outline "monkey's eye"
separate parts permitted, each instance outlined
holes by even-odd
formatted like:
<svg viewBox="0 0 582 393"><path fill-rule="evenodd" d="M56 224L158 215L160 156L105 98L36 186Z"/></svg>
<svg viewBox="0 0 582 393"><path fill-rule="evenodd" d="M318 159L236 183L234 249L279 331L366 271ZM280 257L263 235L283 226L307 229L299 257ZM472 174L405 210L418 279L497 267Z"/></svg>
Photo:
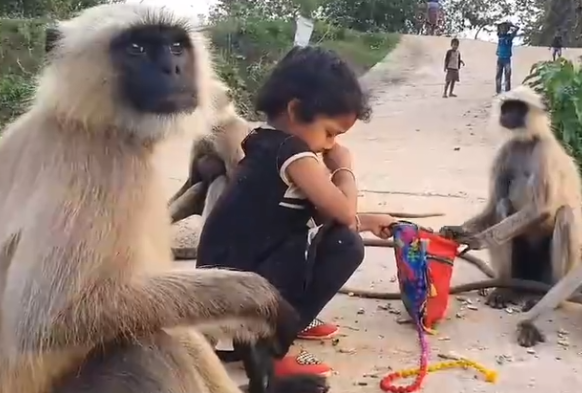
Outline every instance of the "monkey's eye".
<svg viewBox="0 0 582 393"><path fill-rule="evenodd" d="M127 48L128 53L132 55L140 55L145 53L145 49L144 47L140 45L135 43L131 43Z"/></svg>
<svg viewBox="0 0 582 393"><path fill-rule="evenodd" d="M172 54L176 55L180 55L182 54L184 50L183 46L181 42L175 42L170 46L170 50Z"/></svg>

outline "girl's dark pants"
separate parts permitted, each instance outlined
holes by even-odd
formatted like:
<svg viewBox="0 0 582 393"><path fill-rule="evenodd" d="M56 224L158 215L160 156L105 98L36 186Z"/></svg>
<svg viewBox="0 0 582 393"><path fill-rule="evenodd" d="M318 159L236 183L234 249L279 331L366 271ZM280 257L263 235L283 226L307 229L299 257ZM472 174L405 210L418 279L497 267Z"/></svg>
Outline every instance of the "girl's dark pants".
<svg viewBox="0 0 582 393"><path fill-rule="evenodd" d="M352 275L362 262L364 257L364 247L362 239L357 233L342 225L329 224L322 227L307 251L307 232L298 234L289 238L266 258L256 264L254 271L267 279L296 310L300 316L300 321L298 333L310 324ZM297 335L284 339L280 349L281 353L286 353ZM205 264L210 264L233 268L238 266L225 266L224 261L209 261Z"/></svg>
<svg viewBox="0 0 582 393"><path fill-rule="evenodd" d="M300 330L304 329L312 322L352 275L362 262L364 257L364 246L361 237L344 225L329 225L323 227L312 242L308 250L306 259L307 235L299 235L295 238L291 238L267 259L260 264L256 272L270 281L280 292L285 299L297 310L301 319Z"/></svg>

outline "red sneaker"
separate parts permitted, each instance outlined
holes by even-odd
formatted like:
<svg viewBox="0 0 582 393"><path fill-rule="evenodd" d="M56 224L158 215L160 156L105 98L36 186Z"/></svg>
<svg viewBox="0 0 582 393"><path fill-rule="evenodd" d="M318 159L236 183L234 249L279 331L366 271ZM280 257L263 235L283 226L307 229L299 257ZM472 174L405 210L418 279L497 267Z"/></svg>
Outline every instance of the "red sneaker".
<svg viewBox="0 0 582 393"><path fill-rule="evenodd" d="M286 356L282 359L275 362L274 365L274 372L277 377L283 377L301 374L308 374L326 376L331 375L332 369L327 365L323 363L313 355L305 351L301 351L299 355L295 356Z"/></svg>
<svg viewBox="0 0 582 393"><path fill-rule="evenodd" d="M313 340L319 340L328 339L334 337L338 333L339 329L336 325L326 323L316 318L303 331L298 334L298 339Z"/></svg>

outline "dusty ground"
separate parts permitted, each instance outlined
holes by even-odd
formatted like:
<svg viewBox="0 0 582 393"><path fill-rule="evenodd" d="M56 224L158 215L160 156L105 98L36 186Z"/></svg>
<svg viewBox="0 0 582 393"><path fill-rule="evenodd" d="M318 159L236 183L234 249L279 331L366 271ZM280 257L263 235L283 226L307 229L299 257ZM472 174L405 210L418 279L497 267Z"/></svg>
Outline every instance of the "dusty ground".
<svg viewBox="0 0 582 393"><path fill-rule="evenodd" d="M461 73L461 82L457 89L458 98L442 99L443 57L449 43L448 38L405 36L399 47L382 63L364 78L364 82L375 88L375 116L369 124L358 124L345 138L345 143L354 151L362 195L361 210L443 211L447 216L417 221L436 228L442 225L459 223L480 209L486 195L488 165L502 136L487 130L487 119L494 92L495 44L468 40L461 41L460 49L467 66ZM488 309L477 294L466 294L477 310L472 310L455 298L451 299L449 319L441 325L438 336L430 338L433 361L439 352L455 351L499 371L498 384L489 384L471 370L443 371L426 377L424 392L516 392L526 388L532 392L573 392L582 381L582 331L579 327L582 315L574 305L541 319L540 325L548 335L548 342L528 351L515 343L514 331L517 315ZM321 317L338 323L342 329L339 344L333 347L331 343L299 343L330 363L337 373L331 379L334 392L379 392L379 378L391 370L416 366L419 351L413 327L397 322L402 307L399 301L390 302L358 299L338 295L324 311ZM365 288L396 289L394 259L390 249L369 249L364 263L348 284ZM168 176L168 196L180 185L186 170L188 142L182 140L171 143L161 168ZM551 56L547 48L516 48L514 58L514 83L520 82L534 62ZM475 269L458 261L453 282L463 282L483 277ZM574 58L582 53L566 49L565 56Z"/></svg>

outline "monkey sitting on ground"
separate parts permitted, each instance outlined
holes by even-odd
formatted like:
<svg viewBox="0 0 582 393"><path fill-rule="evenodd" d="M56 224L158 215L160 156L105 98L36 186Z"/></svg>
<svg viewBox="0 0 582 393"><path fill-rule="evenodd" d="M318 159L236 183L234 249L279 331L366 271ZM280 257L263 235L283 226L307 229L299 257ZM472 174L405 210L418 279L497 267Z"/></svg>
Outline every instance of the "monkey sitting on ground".
<svg viewBox="0 0 582 393"><path fill-rule="evenodd" d="M170 214L173 223L195 214L201 215L204 220L210 212L226 185L228 177L232 174L238 163L243 157L241 143L250 130L249 124L238 115L229 95L227 87L217 79L213 85L213 94L214 112L212 117L208 119L211 125L206 133L202 132L192 143L189 172L188 178L183 185L169 201Z"/></svg>
<svg viewBox="0 0 582 393"><path fill-rule="evenodd" d="M256 274L212 269L178 268L173 265L170 247L170 224L155 158L159 142L187 127L195 110L202 116L212 112L211 84L215 77L204 39L188 21L165 9L136 4L117 3L90 8L72 20L61 23L49 36L49 52L31 109L6 128L0 142L0 220L1 320L0 387L1 393L103 393L183 392L240 393L201 333L220 331L249 343L261 336L270 339L274 331L284 339L296 333L294 312L266 280ZM307 376L267 387L287 393L298 380L301 393L325 391L325 379Z"/></svg>
<svg viewBox="0 0 582 393"><path fill-rule="evenodd" d="M484 211L455 230L466 234L477 233L497 223L515 212L533 205L541 212L549 212L549 218L538 225L532 227L509 242L489 250L492 264L500 279L507 280L512 278L538 281L553 285L573 269L580 265L580 250L582 238L581 191L582 185L576 164L553 134L541 97L528 87L522 86L503 94L493 120L511 136L500 149L494 161L491 176L490 196ZM518 329L518 343L528 348L545 339L532 322L540 313L556 307L570 296L582 282L582 276L565 290L556 290L566 285L561 282L546 295L534 306L536 300L526 302L525 311L531 309ZM495 308L504 308L510 303L517 303L523 294L510 288L497 288L488 296L487 304Z"/></svg>

